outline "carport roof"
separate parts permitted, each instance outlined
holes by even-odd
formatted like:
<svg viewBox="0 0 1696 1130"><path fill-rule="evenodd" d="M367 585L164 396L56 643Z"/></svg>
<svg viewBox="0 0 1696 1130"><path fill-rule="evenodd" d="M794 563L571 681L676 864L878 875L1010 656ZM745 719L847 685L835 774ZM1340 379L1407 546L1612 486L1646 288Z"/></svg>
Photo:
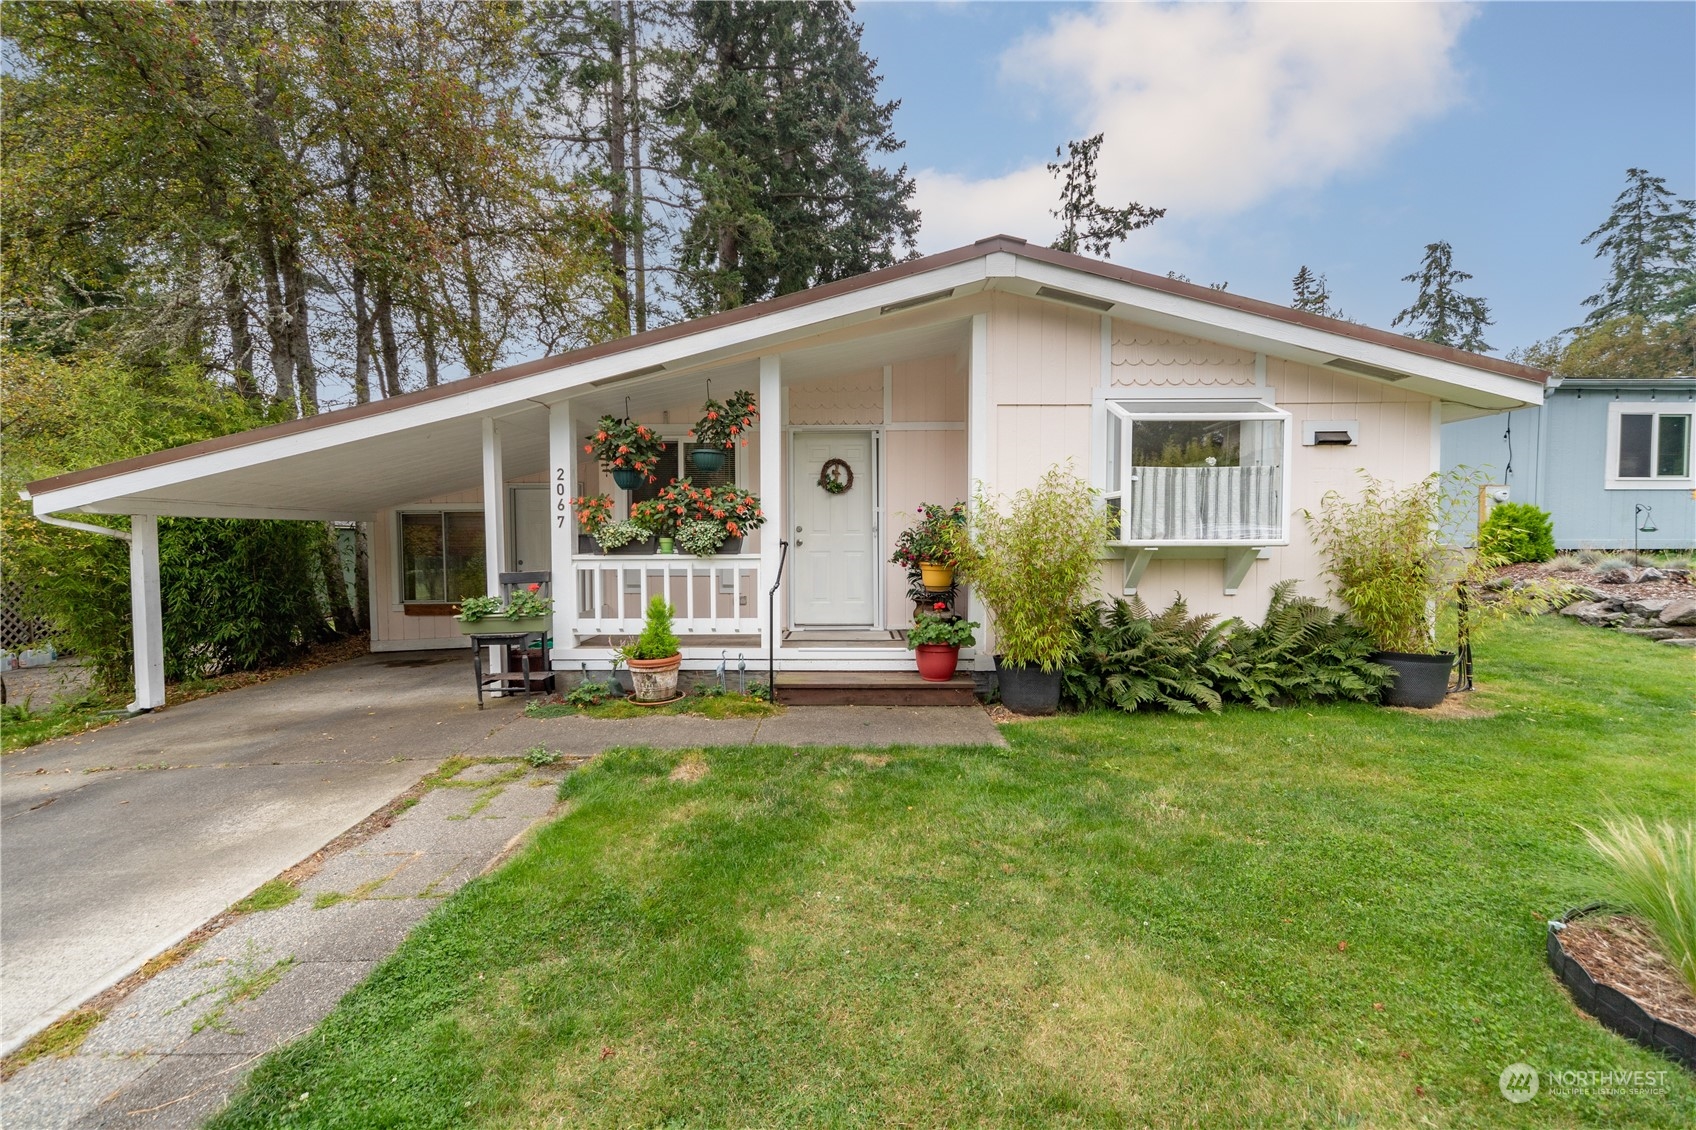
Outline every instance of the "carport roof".
<svg viewBox="0 0 1696 1130"><path fill-rule="evenodd" d="M238 433L40 480L27 488L38 514L63 511L183 513L309 518L362 517L392 498L396 482L429 465L432 492L475 484L476 418L493 413L510 419L519 449L545 443L545 406L576 390L649 375L679 363L696 363L737 349L790 345L798 334L865 321L977 289L1001 289L1100 310L1121 317L1223 337L1276 352L1281 345L1300 358L1371 378L1410 382L1405 386L1485 412L1525 403L1549 376L1544 371L1044 247L1002 234L976 243L736 309L561 354L542 358L386 400ZM312 467L343 481L334 506L310 496ZM347 489L346 473L357 464L370 489ZM351 444L360 445L328 463L307 457ZM195 478L217 478L224 489L198 491L189 485ZM292 497L258 501L268 486Z"/></svg>

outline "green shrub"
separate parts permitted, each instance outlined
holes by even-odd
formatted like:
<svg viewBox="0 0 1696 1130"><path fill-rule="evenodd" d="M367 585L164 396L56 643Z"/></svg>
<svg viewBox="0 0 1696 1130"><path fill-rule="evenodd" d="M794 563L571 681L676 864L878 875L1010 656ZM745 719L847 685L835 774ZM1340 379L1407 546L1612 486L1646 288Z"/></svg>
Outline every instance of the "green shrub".
<svg viewBox="0 0 1696 1130"><path fill-rule="evenodd" d="M1604 820L1602 833L1583 830L1593 850L1610 865L1607 894L1649 924L1669 961L1696 993L1696 822L1678 826L1666 821L1651 828L1641 817Z"/></svg>
<svg viewBox="0 0 1696 1130"><path fill-rule="evenodd" d="M1223 646L1226 628L1209 615L1191 616L1181 596L1164 612L1154 615L1139 598L1092 603L1076 620L1075 629L1080 642L1062 672L1062 699L1082 709L1108 708L1131 712L1144 708L1159 708L1181 713L1218 712L1223 700L1212 684L1205 663Z"/></svg>
<svg viewBox="0 0 1696 1130"><path fill-rule="evenodd" d="M1550 514L1529 503L1504 502L1495 506L1479 530L1478 545L1481 553L1507 563L1544 562L1552 559L1556 552Z"/></svg>
<svg viewBox="0 0 1696 1130"><path fill-rule="evenodd" d="M1051 672L1062 668L1079 644L1078 619L1096 585L1109 524L1095 491L1073 474L1056 466L1047 471L1036 487L1019 491L1004 514L979 490L966 528L946 527L956 532L958 569L993 616L994 645L1006 665L1037 667Z"/></svg>
<svg viewBox="0 0 1696 1130"><path fill-rule="evenodd" d="M1393 676L1391 669L1370 660L1375 644L1363 629L1314 599L1294 595L1295 581L1284 581L1274 586L1264 620L1259 627L1235 626L1219 651L1206 662L1206 670L1226 701L1245 702L1261 710L1283 705L1333 701L1374 701Z"/></svg>
<svg viewBox="0 0 1696 1130"><path fill-rule="evenodd" d="M663 597L656 595L651 600L648 607L643 631L636 641L625 651L628 659L648 660L663 659L680 653L680 645L672 627L673 610Z"/></svg>

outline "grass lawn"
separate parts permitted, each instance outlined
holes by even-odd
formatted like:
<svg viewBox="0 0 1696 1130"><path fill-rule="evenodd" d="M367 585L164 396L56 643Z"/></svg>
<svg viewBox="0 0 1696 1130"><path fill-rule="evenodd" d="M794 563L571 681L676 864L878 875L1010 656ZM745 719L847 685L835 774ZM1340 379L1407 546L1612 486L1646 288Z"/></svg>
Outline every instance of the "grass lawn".
<svg viewBox="0 0 1696 1130"><path fill-rule="evenodd" d="M1202 717L1085 715L1009 728L1010 749L614 751L565 779L566 813L504 869L463 889L315 1031L268 1059L215 1126L783 1126L1692 1125L1696 1078L1602 1029L1573 1009L1543 960L1545 920L1589 898L1594 869L1576 824L1612 810L1688 820L1696 809L1696 666L1690 653L1548 619L1497 630L1480 648L1477 718L1437 718L1360 706ZM1622 1095L1553 1092L1510 1106L1497 1091L1500 1071L1518 1060L1547 1071L1662 1070L1665 1083Z"/></svg>

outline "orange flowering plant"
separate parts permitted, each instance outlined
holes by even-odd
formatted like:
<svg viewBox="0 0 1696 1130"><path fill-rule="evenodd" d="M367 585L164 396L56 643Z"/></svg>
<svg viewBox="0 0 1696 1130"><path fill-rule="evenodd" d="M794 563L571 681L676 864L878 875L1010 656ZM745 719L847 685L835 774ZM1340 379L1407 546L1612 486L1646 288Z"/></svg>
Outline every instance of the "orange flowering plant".
<svg viewBox="0 0 1696 1130"><path fill-rule="evenodd" d="M584 534L593 537L610 521L614 502L609 495L602 493L593 495L585 495L572 498L571 502L580 531Z"/></svg>
<svg viewBox="0 0 1696 1130"><path fill-rule="evenodd" d="M651 506L645 502L637 505L643 509L639 520L657 531L657 522L666 522L681 535L684 526L712 525L718 536L708 553L728 538L738 538L763 525L766 520L757 495L731 485L700 487L686 478L673 481L659 491ZM690 546L701 546L711 539L704 537L705 531L696 529ZM696 548L684 547L691 552L698 552Z"/></svg>
<svg viewBox="0 0 1696 1130"><path fill-rule="evenodd" d="M733 449L741 433L750 428L759 416L754 395L746 390L739 390L723 403L709 397L703 405L702 415L689 434L698 444ZM746 446L747 440L741 439L742 446Z"/></svg>
<svg viewBox="0 0 1696 1130"><path fill-rule="evenodd" d="M595 431L587 437L583 450L595 456L605 470L628 468L646 476L649 482L658 481L655 472L661 454L668 447L653 429L628 419L616 419L608 414L600 418Z"/></svg>

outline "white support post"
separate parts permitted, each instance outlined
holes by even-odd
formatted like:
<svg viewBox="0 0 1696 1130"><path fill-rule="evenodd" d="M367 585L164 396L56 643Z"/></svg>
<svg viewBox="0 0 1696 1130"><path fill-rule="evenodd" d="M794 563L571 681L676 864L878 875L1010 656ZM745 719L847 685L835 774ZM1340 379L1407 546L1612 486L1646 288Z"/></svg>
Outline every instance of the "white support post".
<svg viewBox="0 0 1696 1130"><path fill-rule="evenodd" d="M760 418L758 429L760 464L759 481L761 504L767 518L761 539L759 585L755 596L762 650L773 656L781 637L782 625L773 626L761 606L769 599L767 593L776 578L780 555L779 541L787 539L787 507L783 492L782 442L784 421L780 358L776 356L761 356L759 364L759 400Z"/></svg>
<svg viewBox="0 0 1696 1130"><path fill-rule="evenodd" d="M578 597L576 573L573 558L576 548L575 517L571 501L578 493L576 478L576 440L571 403L566 401L552 405L549 411L550 493L549 518L550 556L552 575L551 594L554 601L552 632L554 647L550 655L550 663L557 659L559 653L573 645Z"/></svg>
<svg viewBox="0 0 1696 1130"><path fill-rule="evenodd" d="M134 657L135 700L127 707L132 711L152 710L165 705L165 693L159 548L157 518L152 514L131 516L130 559L130 580Z"/></svg>
<svg viewBox="0 0 1696 1130"><path fill-rule="evenodd" d="M982 312L972 315L969 346L967 448L969 495L974 495L979 488L990 488L989 451L990 420L989 416L987 315ZM985 617L979 643L975 650L974 667L981 671L992 670L995 647L993 624Z"/></svg>
<svg viewBox="0 0 1696 1130"><path fill-rule="evenodd" d="M503 456L499 423L491 418L485 417L482 422L483 481L482 486L485 552L486 596L501 597L500 573L505 572L506 547L505 494ZM492 647L487 671L491 674L505 673L505 647Z"/></svg>

